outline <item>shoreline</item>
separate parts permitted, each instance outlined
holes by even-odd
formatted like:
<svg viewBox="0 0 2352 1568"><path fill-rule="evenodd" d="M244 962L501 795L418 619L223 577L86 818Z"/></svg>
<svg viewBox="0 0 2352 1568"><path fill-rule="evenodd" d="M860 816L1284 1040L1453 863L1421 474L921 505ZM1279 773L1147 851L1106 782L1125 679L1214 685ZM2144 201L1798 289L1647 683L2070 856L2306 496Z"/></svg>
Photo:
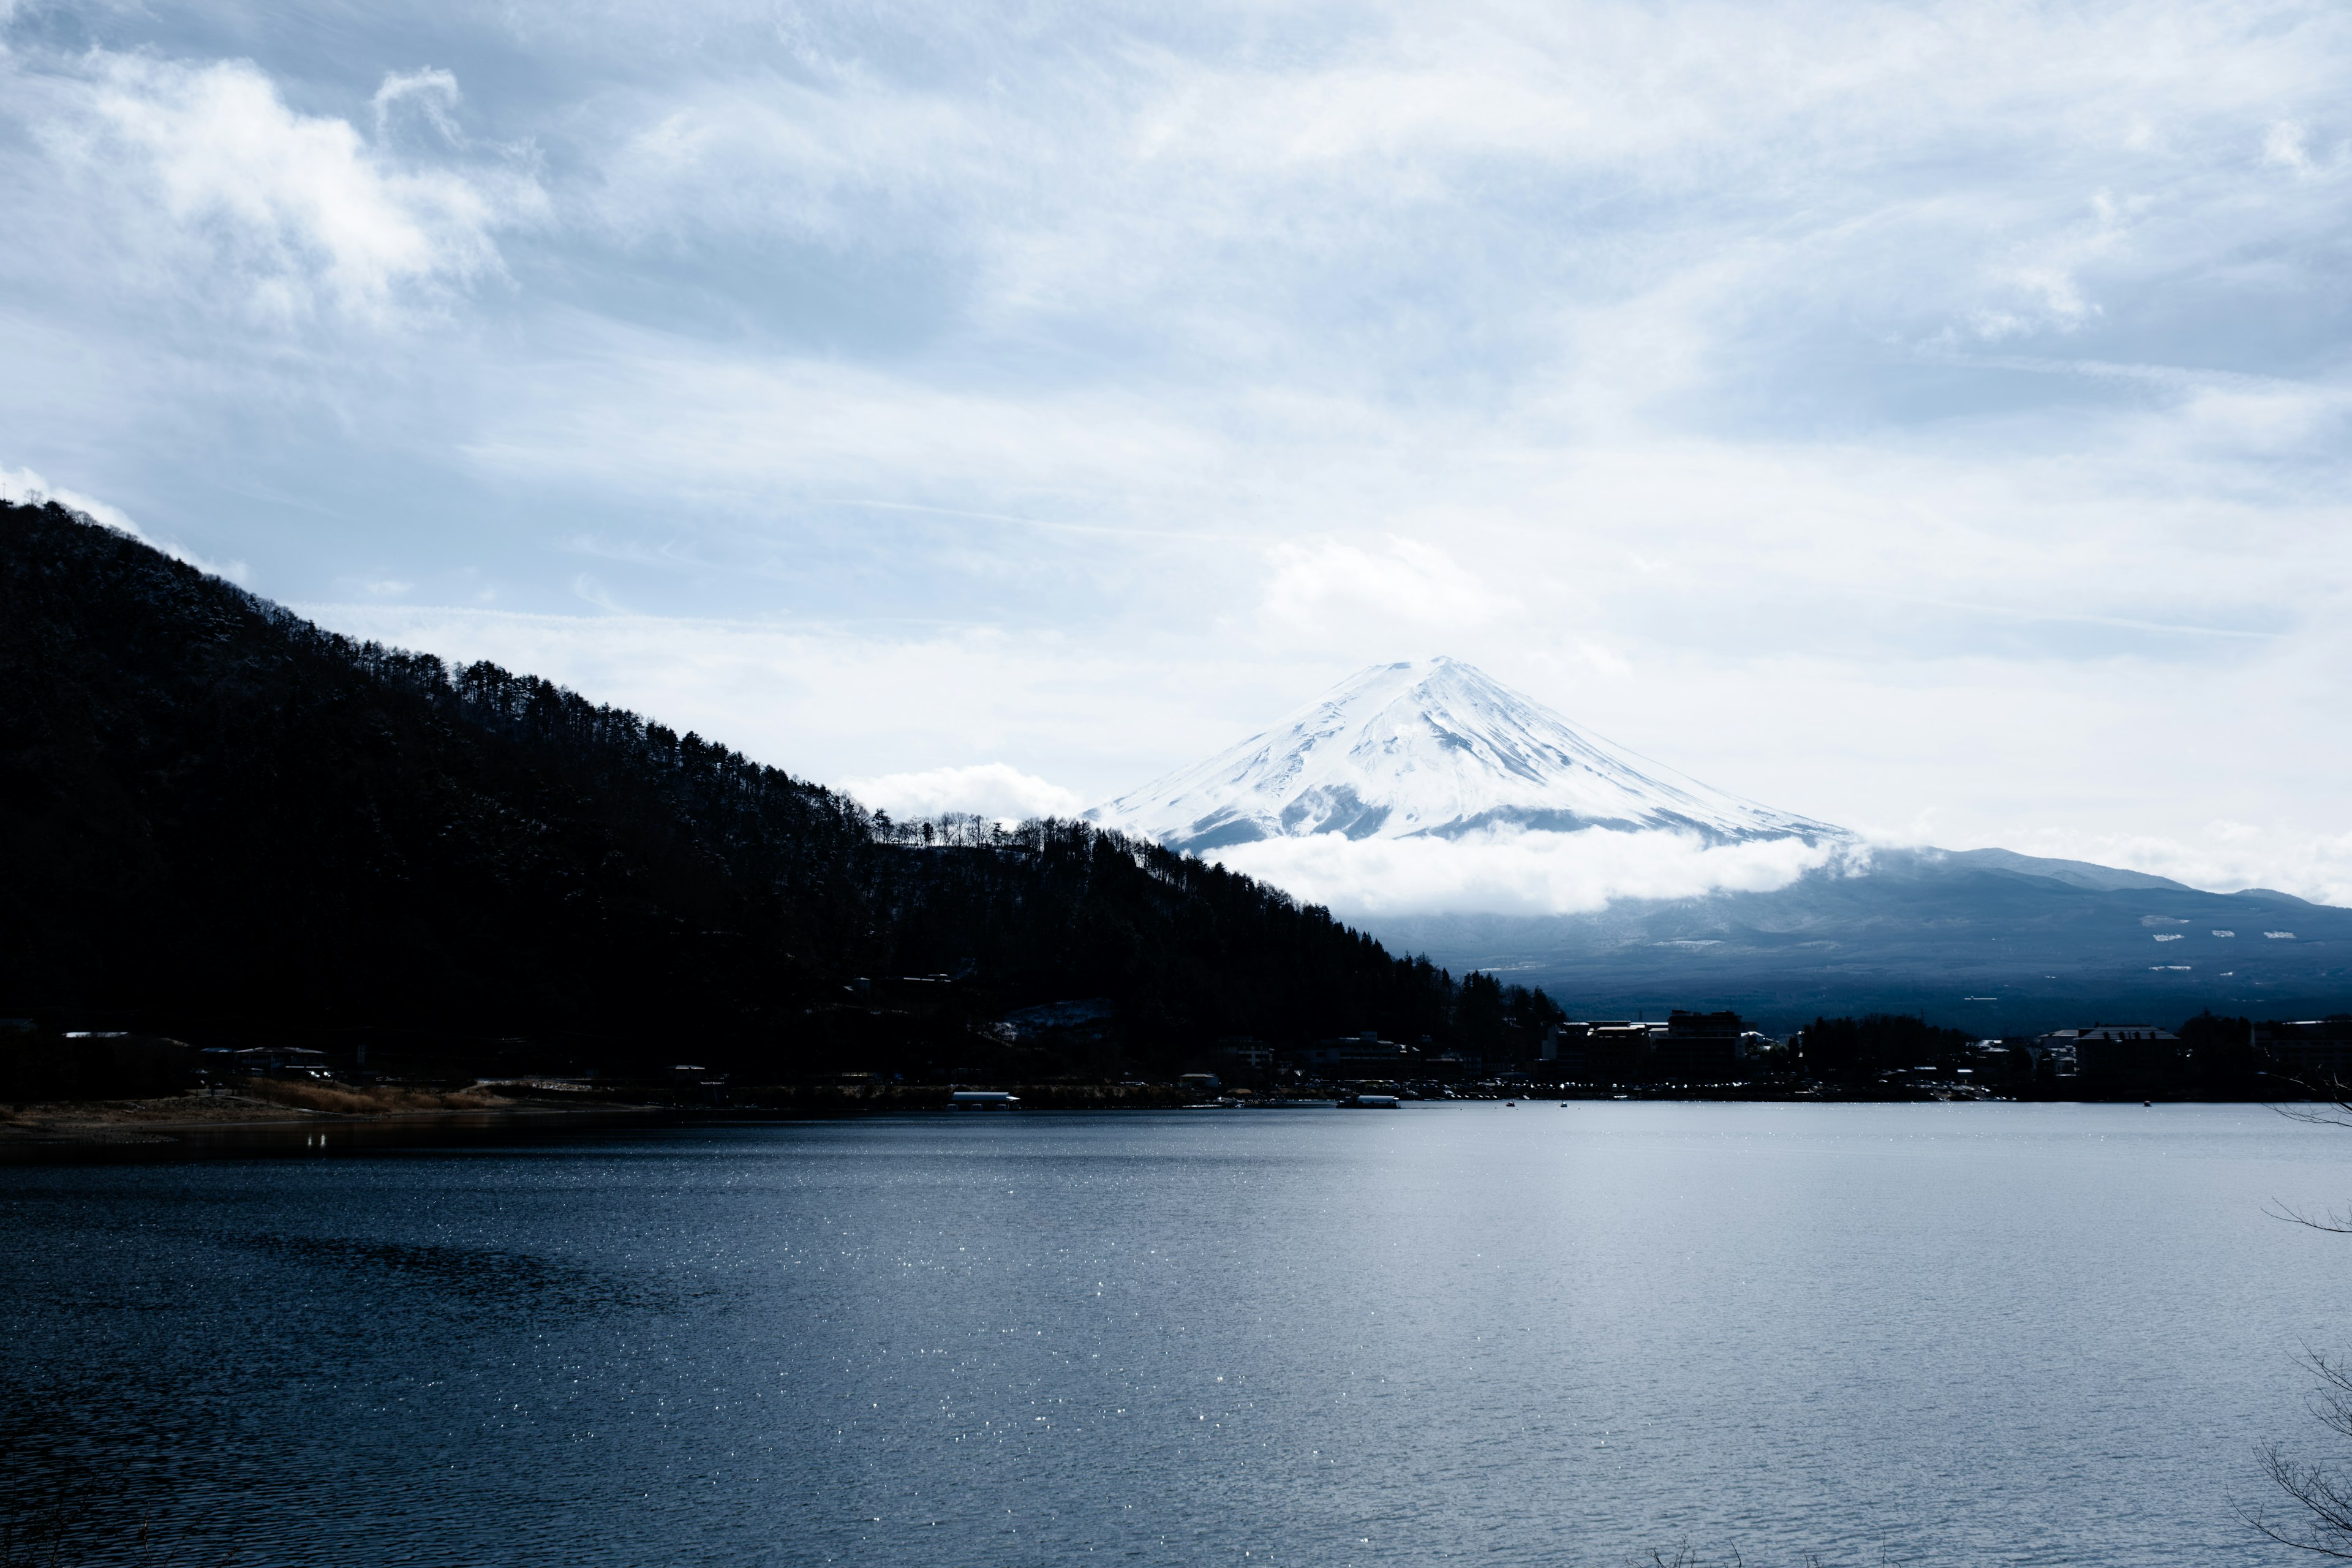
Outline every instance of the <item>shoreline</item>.
<svg viewBox="0 0 2352 1568"><path fill-rule="evenodd" d="M93 1158L211 1157L367 1148L385 1149L481 1141L505 1134L652 1125L681 1117L677 1107L646 1104L580 1106L529 1100L490 1105L356 1112L312 1110L240 1097L233 1103L190 1098L29 1105L0 1115L0 1165L63 1163Z"/></svg>
<svg viewBox="0 0 2352 1568"><path fill-rule="evenodd" d="M832 1093L721 1105L630 1102L583 1105L534 1097L496 1104L359 1112L312 1110L238 1096L233 1103L201 1099L53 1103L0 1110L0 1167L90 1163L261 1157L458 1147L571 1134L645 1131L690 1124L827 1121L877 1117L950 1115L943 1092L926 1088L898 1094ZM2132 1100L1786 1095L1560 1095L1556 1092L1407 1100L1406 1105L1611 1103L1950 1104L2130 1104ZM1033 1085L1014 1115L1115 1110L1195 1112L1344 1109L1341 1100L1328 1096L1198 1102L1172 1095L1039 1094ZM2162 1103L2253 1104L2272 1102L2168 1100Z"/></svg>

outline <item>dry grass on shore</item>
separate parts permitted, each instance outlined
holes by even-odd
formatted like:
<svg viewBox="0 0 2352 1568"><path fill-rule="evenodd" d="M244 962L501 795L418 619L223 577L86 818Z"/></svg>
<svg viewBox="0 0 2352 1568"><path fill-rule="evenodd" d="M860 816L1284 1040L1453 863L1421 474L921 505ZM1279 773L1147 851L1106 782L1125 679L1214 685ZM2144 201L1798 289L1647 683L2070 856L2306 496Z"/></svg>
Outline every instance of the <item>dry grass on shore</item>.
<svg viewBox="0 0 2352 1568"><path fill-rule="evenodd" d="M510 1103L504 1099L482 1090L436 1091L383 1085L353 1086L315 1082L257 1079L239 1087L242 1093L291 1108L343 1114L367 1115L398 1111L498 1109Z"/></svg>

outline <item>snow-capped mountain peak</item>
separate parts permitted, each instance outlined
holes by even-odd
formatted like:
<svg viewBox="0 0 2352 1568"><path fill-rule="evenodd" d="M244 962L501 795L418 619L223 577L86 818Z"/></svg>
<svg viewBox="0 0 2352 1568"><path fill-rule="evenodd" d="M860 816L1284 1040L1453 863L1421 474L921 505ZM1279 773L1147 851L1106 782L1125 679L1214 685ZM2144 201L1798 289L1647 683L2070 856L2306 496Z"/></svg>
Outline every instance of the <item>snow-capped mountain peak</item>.
<svg viewBox="0 0 2352 1568"><path fill-rule="evenodd" d="M1338 832L1349 837L1456 837L1495 826L1566 831L1590 827L1680 830L1717 841L1845 838L1845 830L1730 795L1574 728L1558 714L1464 663L1442 657L1370 667L1235 747L1087 812L1088 819L1195 852L1266 838Z"/></svg>

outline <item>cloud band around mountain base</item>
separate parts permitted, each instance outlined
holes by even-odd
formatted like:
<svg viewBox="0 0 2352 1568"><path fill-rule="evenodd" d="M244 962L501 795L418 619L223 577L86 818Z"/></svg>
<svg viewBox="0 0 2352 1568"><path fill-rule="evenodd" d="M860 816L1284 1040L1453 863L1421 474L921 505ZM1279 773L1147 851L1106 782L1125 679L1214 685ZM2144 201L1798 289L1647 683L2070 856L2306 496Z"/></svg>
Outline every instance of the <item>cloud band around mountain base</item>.
<svg viewBox="0 0 2352 1568"><path fill-rule="evenodd" d="M1719 844L1687 834L1595 828L1566 833L1503 828L1458 837L1349 838L1337 835L1269 839L1220 848L1205 857L1349 917L1420 913L1569 914L1600 910L1616 899L1688 899L1719 891L1769 891L1788 886L1810 870L1855 857L1853 845L1790 837Z"/></svg>

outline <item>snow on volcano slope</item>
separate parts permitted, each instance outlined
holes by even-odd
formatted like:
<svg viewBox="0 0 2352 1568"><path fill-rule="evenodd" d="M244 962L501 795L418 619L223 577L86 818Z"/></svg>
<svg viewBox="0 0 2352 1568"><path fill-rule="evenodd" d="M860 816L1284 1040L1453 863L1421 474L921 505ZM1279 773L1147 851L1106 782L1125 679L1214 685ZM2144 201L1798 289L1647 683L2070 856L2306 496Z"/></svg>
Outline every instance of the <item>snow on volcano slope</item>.
<svg viewBox="0 0 2352 1568"><path fill-rule="evenodd" d="M1369 667L1262 732L1218 755L1087 812L1087 819L1195 852L1266 839L1336 833L1349 838L1456 837L1496 826L1563 832L1591 828L1679 831L1718 844L1769 839L1847 840L1845 830L1732 796L1575 729L1558 714L1461 662L1444 658Z"/></svg>

